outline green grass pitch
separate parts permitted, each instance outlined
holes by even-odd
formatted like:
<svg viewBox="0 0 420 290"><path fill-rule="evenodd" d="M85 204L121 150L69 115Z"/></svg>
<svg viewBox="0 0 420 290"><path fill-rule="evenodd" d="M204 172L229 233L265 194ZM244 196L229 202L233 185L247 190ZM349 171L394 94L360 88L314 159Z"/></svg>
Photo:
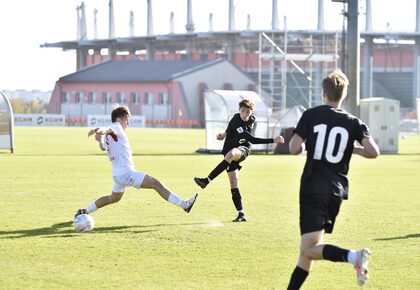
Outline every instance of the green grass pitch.
<svg viewBox="0 0 420 290"><path fill-rule="evenodd" d="M91 233L79 234L74 231L71 222L75 212L102 195L109 194L112 188L111 165L94 140L87 138L87 128L34 128L16 127L15 132L15 153L11 154L6 150L0 150L0 289L285 289L298 256L299 235L298 220L298 194L299 180L305 160L304 156L252 154L245 162L240 174L240 185L245 210L249 219L247 223L230 223L236 214L232 203L227 175L223 174L204 190L199 189L192 180L194 176L205 176L221 159L221 155L196 154L195 149L205 146L205 130L167 129L128 129L136 169L158 178L178 195L187 198L195 192L200 192L198 201L190 214L186 214L179 208L162 200L155 191L128 189L119 203L101 209L93 214L97 226ZM373 253L370 265L370 279L365 289L420 289L420 135L412 135L400 140L400 155L381 155L377 160L368 160L354 155L350 170L350 199L344 202L333 234L326 237L326 242L353 249L369 247ZM318 261L302 289L357 289L356 276L350 264Z"/></svg>

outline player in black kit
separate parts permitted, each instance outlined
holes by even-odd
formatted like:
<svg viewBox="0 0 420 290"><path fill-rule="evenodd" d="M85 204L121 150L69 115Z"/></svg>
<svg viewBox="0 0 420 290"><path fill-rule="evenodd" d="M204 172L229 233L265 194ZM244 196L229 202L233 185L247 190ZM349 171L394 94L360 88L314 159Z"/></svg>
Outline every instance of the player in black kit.
<svg viewBox="0 0 420 290"><path fill-rule="evenodd" d="M275 138L259 138L255 137L250 133L255 123L255 118L252 113L255 105L251 100L243 100L239 102L239 113L235 114L229 122L228 126L225 132L217 134L216 138L219 140L225 140L222 152L224 156L224 160L215 167L206 178L201 178L195 177L194 181L203 189L222 172L225 170L227 171L231 187L232 199L235 206L238 212L238 216L232 222L243 222L247 221L242 205L241 196L238 186L238 172L241 168L240 163L245 160L251 151L251 144L284 143L284 139L281 135Z"/></svg>
<svg viewBox="0 0 420 290"><path fill-rule="evenodd" d="M300 154L305 144L307 157L300 184L300 230L301 234L300 255L296 266L290 280L288 289L300 289L311 269L314 260L327 260L335 262L349 262L355 266L358 284L363 285L368 278L368 259L370 252L367 248L357 251L340 248L334 245L324 244L324 233L332 233L335 219L338 214L342 200L348 198L348 182L347 175L352 152L367 158L376 158L379 154L378 146L370 135L368 127L361 120L341 109L341 105L347 94L348 80L345 74L339 70L335 70L326 77L322 83L324 105L312 108L305 111L298 123L293 136L289 144L291 154Z"/></svg>

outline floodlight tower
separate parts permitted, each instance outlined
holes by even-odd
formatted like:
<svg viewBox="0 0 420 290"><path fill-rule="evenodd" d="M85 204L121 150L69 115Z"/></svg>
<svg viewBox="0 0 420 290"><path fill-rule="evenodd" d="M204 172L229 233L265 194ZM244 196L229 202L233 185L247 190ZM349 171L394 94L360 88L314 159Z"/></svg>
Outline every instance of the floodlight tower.
<svg viewBox="0 0 420 290"><path fill-rule="evenodd" d="M114 39L115 37L115 30L114 13L113 4L113 0L110 0L109 3L109 34L108 38L110 39Z"/></svg>
<svg viewBox="0 0 420 290"><path fill-rule="evenodd" d="M170 14L170 34L174 34L174 12L171 11Z"/></svg>
<svg viewBox="0 0 420 290"><path fill-rule="evenodd" d="M147 36L152 36L153 34L153 21L152 4L152 0L147 0Z"/></svg>
<svg viewBox="0 0 420 290"><path fill-rule="evenodd" d="M147 0L147 36L151 36L154 34L153 31L153 21L152 4L152 0ZM147 44L147 58L148 60L152 60L154 56L154 45L149 41Z"/></svg>
<svg viewBox="0 0 420 290"><path fill-rule="evenodd" d="M363 84L363 90L361 93L361 98L368 98L372 97L373 93L373 37L365 35L364 40L365 40L363 50L364 48L363 76L362 80ZM371 0L366 0L366 18L365 31L367 32L372 31L372 17Z"/></svg>
<svg viewBox="0 0 420 290"><path fill-rule="evenodd" d="M194 32L195 28L193 21L192 8L192 4L191 0L188 0L187 3L187 24L185 26L187 33L191 33Z"/></svg>
<svg viewBox="0 0 420 290"><path fill-rule="evenodd" d="M272 30L278 30L279 28L278 11L278 5L277 0L273 0L272 3Z"/></svg>
<svg viewBox="0 0 420 290"><path fill-rule="evenodd" d="M85 6L84 2L82 2L80 8L81 12L80 27L80 36L79 40L81 40L82 41L87 39L87 32L86 21Z"/></svg>
<svg viewBox="0 0 420 290"><path fill-rule="evenodd" d="M212 32L213 30L213 13L209 13L209 22L208 20L209 24L209 32Z"/></svg>
<svg viewBox="0 0 420 290"><path fill-rule="evenodd" d="M420 37L416 36L418 37L415 37L415 44L413 49L414 51L414 60L413 69L414 67L413 76L413 91L412 89L413 95L413 105L415 108L416 104L416 99L420 98ZM416 26L415 31L416 33L420 33L420 0L416 0ZM418 111L418 115L420 119L420 111ZM420 110L420 108L417 109Z"/></svg>
<svg viewBox="0 0 420 290"><path fill-rule="evenodd" d="M347 39L346 43L347 59L347 68L345 72L349 80L348 95L345 101L346 109L355 116L359 116L360 86L360 34L358 17L359 13L360 0L332 0L332 2L338 2L347 3L347 12L345 12L345 16L347 16Z"/></svg>
<svg viewBox="0 0 420 290"><path fill-rule="evenodd" d="M97 16L98 10L95 8L93 12L94 14L94 39L97 39L98 37L97 21Z"/></svg>
<svg viewBox="0 0 420 290"><path fill-rule="evenodd" d="M228 31L234 31L235 29L235 9L234 0L229 0L229 7L228 12L229 10L228 25Z"/></svg>
<svg viewBox="0 0 420 290"><path fill-rule="evenodd" d="M134 32L134 12L132 11L130 11L129 22L129 33L130 37L134 37L135 33Z"/></svg>

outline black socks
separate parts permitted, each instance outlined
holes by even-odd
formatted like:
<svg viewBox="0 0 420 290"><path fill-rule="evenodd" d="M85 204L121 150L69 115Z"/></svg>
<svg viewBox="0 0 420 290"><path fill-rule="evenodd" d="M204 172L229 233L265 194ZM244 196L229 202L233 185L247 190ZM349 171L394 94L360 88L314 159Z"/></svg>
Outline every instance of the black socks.
<svg viewBox="0 0 420 290"><path fill-rule="evenodd" d="M296 290L300 289L302 285L306 279L309 273L301 268L296 266L291 276L291 277L287 290Z"/></svg>
<svg viewBox="0 0 420 290"><path fill-rule="evenodd" d="M218 164L208 176L211 179L209 180L214 180L217 176L225 170L226 170L229 165L229 163L225 160L224 160Z"/></svg>
<svg viewBox="0 0 420 290"><path fill-rule="evenodd" d="M239 189L240 188L233 188L232 190L231 188L232 198L233 202L237 211L243 210L241 199L241 195Z"/></svg>
<svg viewBox="0 0 420 290"><path fill-rule="evenodd" d="M322 255L324 260L328 260L334 262L346 262L348 261L347 257L350 250L343 249L333 245L325 245L323 249ZM306 279L309 273L297 266L292 274L287 290L296 290L300 288Z"/></svg>
<svg viewBox="0 0 420 290"><path fill-rule="evenodd" d="M328 245L328 244L324 246L322 254L324 259L327 260L335 262L346 262L348 261L347 257L348 257L349 250L343 249L336 246L330 245Z"/></svg>

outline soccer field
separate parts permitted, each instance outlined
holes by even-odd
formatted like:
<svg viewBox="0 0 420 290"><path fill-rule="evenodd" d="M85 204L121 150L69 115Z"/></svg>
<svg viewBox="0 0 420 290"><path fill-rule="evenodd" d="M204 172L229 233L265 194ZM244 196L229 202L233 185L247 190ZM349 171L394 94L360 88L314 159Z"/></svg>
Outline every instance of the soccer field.
<svg viewBox="0 0 420 290"><path fill-rule="evenodd" d="M0 213L0 289L285 289L298 257L299 236L298 217L298 189L305 156L251 154L240 173L240 185L245 210L249 221L245 223L229 222L237 215L232 202L227 174L223 174L204 190L198 188L193 181L193 176L205 176L221 159L221 155L196 154L194 150L205 146L205 131L200 129L128 129L136 169L157 178L184 199L196 192L200 193L198 201L190 214L164 201L155 191L128 189L119 203L101 209L93 214L97 227L91 232L81 234L74 232L72 220L76 210L112 190L111 165L94 140L87 138L87 128L34 128L16 127L15 132L15 154L0 150ZM350 167L350 199L344 202L333 235L327 235L326 242L353 249L369 247L373 253L370 264L370 278L364 289L420 289L420 135L412 135L400 140L400 155L380 155L377 160L368 160L354 155ZM318 261L302 289L357 289L356 275L350 264Z"/></svg>

